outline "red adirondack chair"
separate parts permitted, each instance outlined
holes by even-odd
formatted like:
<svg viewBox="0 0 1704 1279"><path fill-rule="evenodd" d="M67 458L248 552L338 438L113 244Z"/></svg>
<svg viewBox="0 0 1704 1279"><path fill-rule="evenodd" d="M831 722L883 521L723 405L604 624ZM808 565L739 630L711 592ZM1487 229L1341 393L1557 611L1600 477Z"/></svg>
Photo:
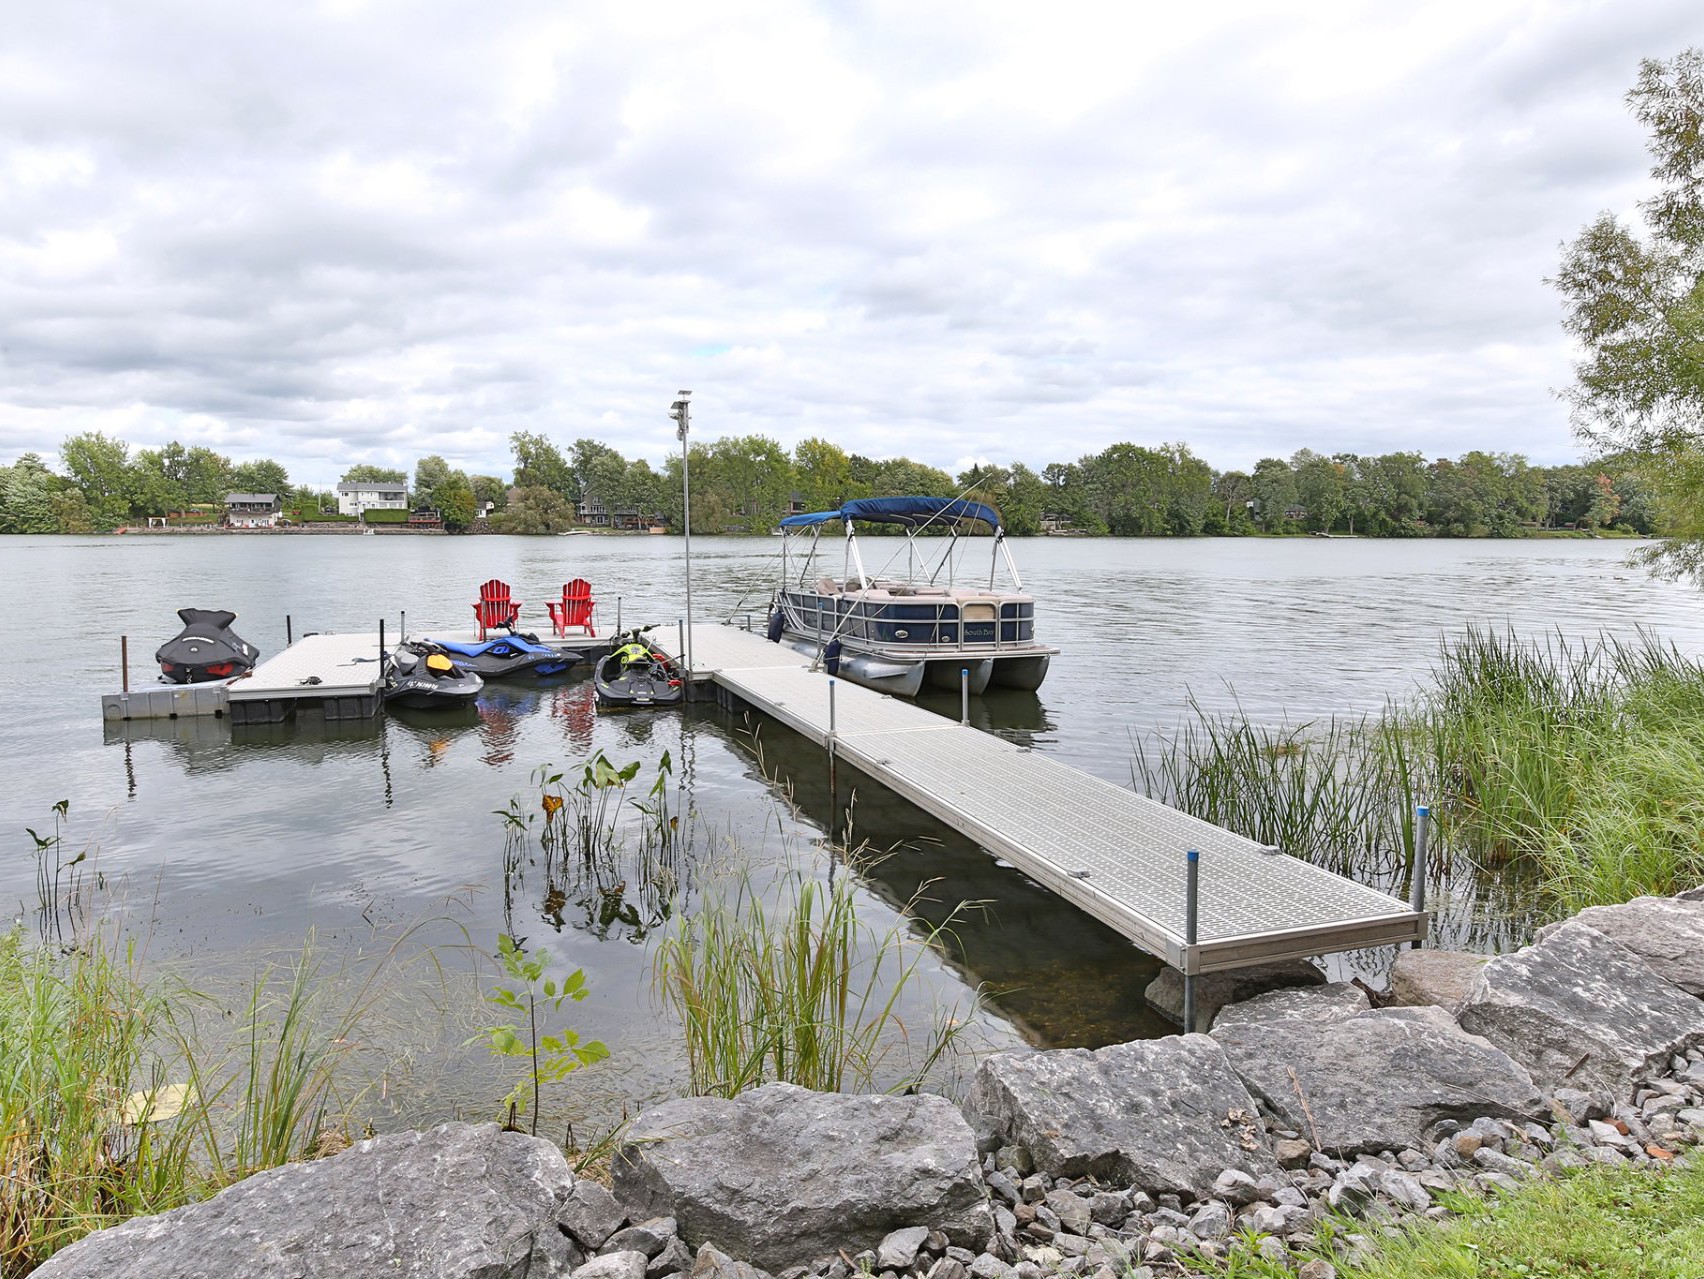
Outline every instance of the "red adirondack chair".
<svg viewBox="0 0 1704 1279"><path fill-rule="evenodd" d="M511 599L511 590L508 584L498 579L491 579L480 587L478 602L472 605L476 616L480 641L486 638L487 630L511 626L517 619L521 606L520 602Z"/></svg>
<svg viewBox="0 0 1704 1279"><path fill-rule="evenodd" d="M546 603L554 631L557 636L566 636L572 628L586 636L595 637L596 633L592 621L594 606L590 585L585 579L575 579L564 585L561 600Z"/></svg>

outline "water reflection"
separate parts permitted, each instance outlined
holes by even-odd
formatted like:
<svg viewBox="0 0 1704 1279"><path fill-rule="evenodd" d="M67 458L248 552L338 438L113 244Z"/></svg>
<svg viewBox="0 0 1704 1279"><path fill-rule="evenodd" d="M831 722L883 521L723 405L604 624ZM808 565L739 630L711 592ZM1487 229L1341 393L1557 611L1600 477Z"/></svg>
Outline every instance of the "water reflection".
<svg viewBox="0 0 1704 1279"><path fill-rule="evenodd" d="M944 926L962 902L971 906L944 933L950 966L970 985L983 985L993 1010L1016 1025L1033 1044L1097 1046L1168 1033L1173 1029L1148 1007L1143 992L1160 971L1160 963L1029 878L844 762L832 765L822 748L776 723L706 710L719 716L732 734L748 743L750 775L771 786L817 827L862 850L859 870L868 886L896 911L911 902L912 913L932 927Z"/></svg>

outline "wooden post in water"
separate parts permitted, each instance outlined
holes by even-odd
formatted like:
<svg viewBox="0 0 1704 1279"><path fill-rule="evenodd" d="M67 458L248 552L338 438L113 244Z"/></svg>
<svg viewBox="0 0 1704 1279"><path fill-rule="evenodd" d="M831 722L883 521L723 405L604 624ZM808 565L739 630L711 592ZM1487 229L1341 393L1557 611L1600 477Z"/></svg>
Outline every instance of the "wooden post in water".
<svg viewBox="0 0 1704 1279"><path fill-rule="evenodd" d="M290 615L286 615L286 644L288 648L293 643L293 632L292 619Z"/></svg>
<svg viewBox="0 0 1704 1279"><path fill-rule="evenodd" d="M121 635L121 691L127 694L129 690L128 651L128 635Z"/></svg>
<svg viewBox="0 0 1704 1279"><path fill-rule="evenodd" d="M1430 818L1430 810L1428 805L1417 805L1416 813L1415 854L1411 877L1410 905L1415 912L1424 912L1426 907L1427 864ZM1411 948L1420 948L1423 940L1417 937L1411 942Z"/></svg>
<svg viewBox="0 0 1704 1279"><path fill-rule="evenodd" d="M1182 1021L1185 1034L1195 1032L1196 978L1192 970L1195 960L1193 952L1198 935L1199 851L1191 848L1187 853L1186 908L1185 934L1186 946L1184 961Z"/></svg>
<svg viewBox="0 0 1704 1279"><path fill-rule="evenodd" d="M386 650L385 637L385 622L382 616L379 620L379 659L381 663L381 670L385 657Z"/></svg>

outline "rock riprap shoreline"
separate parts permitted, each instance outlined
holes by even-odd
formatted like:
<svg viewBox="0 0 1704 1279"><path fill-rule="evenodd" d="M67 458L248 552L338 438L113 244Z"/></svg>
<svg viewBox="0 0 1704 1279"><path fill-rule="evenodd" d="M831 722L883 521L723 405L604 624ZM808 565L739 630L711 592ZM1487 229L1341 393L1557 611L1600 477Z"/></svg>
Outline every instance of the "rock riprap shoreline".
<svg viewBox="0 0 1704 1279"><path fill-rule="evenodd" d="M1704 892L1595 908L1545 931L1522 951L1490 959L1412 951L1400 960L1392 994L1409 1006L1373 1008L1362 990L1309 977L1222 1006L1210 1031L1099 1049L997 1054L982 1064L963 1108L939 1096L832 1096L776 1083L732 1099L679 1099L648 1110L627 1129L609 1188L573 1173L552 1144L480 1124L374 1137L333 1158L262 1172L199 1204L99 1231L59 1253L36 1273L46 1279L123 1275L146 1279L332 1279L379 1274L467 1279L850 1279L865 1272L880 1279L1143 1279L1177 1271L1190 1254L1219 1257L1244 1246L1295 1266L1301 1279L1330 1279L1331 1263L1316 1256L1322 1220L1345 1213L1363 1224L1332 1241L1352 1256L1405 1217L1442 1218L1441 1191L1504 1191L1543 1173L1595 1165L1660 1167L1704 1139Z"/></svg>

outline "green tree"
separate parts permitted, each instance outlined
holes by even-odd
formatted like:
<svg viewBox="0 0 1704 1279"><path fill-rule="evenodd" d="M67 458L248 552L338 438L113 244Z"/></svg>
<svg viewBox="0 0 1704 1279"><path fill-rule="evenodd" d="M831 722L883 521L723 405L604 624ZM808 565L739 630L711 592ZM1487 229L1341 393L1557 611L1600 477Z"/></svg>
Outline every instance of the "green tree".
<svg viewBox="0 0 1704 1279"><path fill-rule="evenodd" d="M231 469L230 480L234 491L262 494L271 493L282 496L288 493L291 487L286 469L275 460L262 458L237 464Z"/></svg>
<svg viewBox="0 0 1704 1279"><path fill-rule="evenodd" d="M501 511L506 504L509 485L498 477L488 476L471 476L470 481L476 504L482 510L487 502L492 503L494 510Z"/></svg>
<svg viewBox="0 0 1704 1279"><path fill-rule="evenodd" d="M614 448L592 439L579 439L571 446L568 462L573 484L572 499L598 496L613 510L615 503L623 501L623 481L627 467L626 459Z"/></svg>
<svg viewBox="0 0 1704 1279"><path fill-rule="evenodd" d="M1658 511L1670 540L1640 556L1655 571L1669 577L1687 576L1704 586L1704 145L1704 51L1692 47L1666 61L1644 60L1626 102L1645 130L1658 192L1638 206L1642 228L1628 227L1611 213L1602 213L1565 248L1557 276L1551 281L1564 298L1565 328L1584 349L1569 396L1576 433L1601 449L1649 454Z"/></svg>
<svg viewBox="0 0 1704 1279"><path fill-rule="evenodd" d="M368 484L383 483L406 484L409 479L404 469L383 467L375 464L362 463L351 467L343 473L339 482Z"/></svg>
<svg viewBox="0 0 1704 1279"><path fill-rule="evenodd" d="M53 521L58 531L65 534L84 534L96 531L97 520L80 489L71 488L54 492L49 500Z"/></svg>
<svg viewBox="0 0 1704 1279"><path fill-rule="evenodd" d="M813 437L796 444L793 455L794 484L807 510L816 511L837 509L844 501L854 496L850 458L845 451L829 441Z"/></svg>
<svg viewBox="0 0 1704 1279"><path fill-rule="evenodd" d="M441 455L429 455L420 459L416 466L412 490L414 500L436 503L432 496L436 489L450 480L457 473Z"/></svg>
<svg viewBox="0 0 1704 1279"><path fill-rule="evenodd" d="M1346 466L1305 447L1292 456L1291 465L1295 478L1298 504L1305 509L1304 526L1311 531L1330 532L1337 524L1347 506Z"/></svg>
<svg viewBox="0 0 1704 1279"><path fill-rule="evenodd" d="M96 431L70 436L61 445L60 454L67 471L83 500L84 508L82 515L93 527L105 531L123 523L129 514L133 482L127 444Z"/></svg>
<svg viewBox="0 0 1704 1279"><path fill-rule="evenodd" d="M521 489L542 487L553 492L571 504L581 496L571 469L559 450L543 435L518 431L510 437L516 462L514 482L516 487Z"/></svg>
<svg viewBox="0 0 1704 1279"><path fill-rule="evenodd" d="M159 450L139 450L132 461L130 480L130 505L135 512L150 516L162 516L172 511L178 511L188 504L187 488L182 481L184 454L182 446L174 442Z"/></svg>
<svg viewBox="0 0 1704 1279"><path fill-rule="evenodd" d="M507 533L534 535L560 533L574 524L573 510L565 499L553 490L539 484L516 489L498 524L500 531Z"/></svg>
<svg viewBox="0 0 1704 1279"><path fill-rule="evenodd" d="M1216 476L1212 485L1213 515L1205 524L1205 531L1218 534L1240 536L1253 532L1255 527L1251 507L1256 503L1252 480L1247 473L1232 470Z"/></svg>
<svg viewBox="0 0 1704 1279"><path fill-rule="evenodd" d="M53 488L51 475L40 458L32 453L26 453L10 468L0 468L0 534L48 534L60 531L52 508Z"/></svg>
<svg viewBox="0 0 1704 1279"><path fill-rule="evenodd" d="M1288 532L1292 526L1288 514L1299 502L1294 472L1285 460L1278 458L1264 458L1257 463L1251 476L1251 485L1256 503L1255 516L1261 530L1270 533Z"/></svg>
<svg viewBox="0 0 1704 1279"><path fill-rule="evenodd" d="M463 532L473 523L477 513L474 491L465 474L459 471L454 471L431 490L430 503L437 509L446 529L452 532Z"/></svg>
<svg viewBox="0 0 1704 1279"><path fill-rule="evenodd" d="M233 465L229 458L209 448L198 446L189 449L183 458L180 479L188 503L213 504L222 503L227 493L231 491Z"/></svg>

